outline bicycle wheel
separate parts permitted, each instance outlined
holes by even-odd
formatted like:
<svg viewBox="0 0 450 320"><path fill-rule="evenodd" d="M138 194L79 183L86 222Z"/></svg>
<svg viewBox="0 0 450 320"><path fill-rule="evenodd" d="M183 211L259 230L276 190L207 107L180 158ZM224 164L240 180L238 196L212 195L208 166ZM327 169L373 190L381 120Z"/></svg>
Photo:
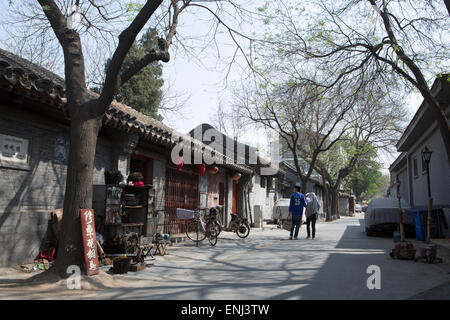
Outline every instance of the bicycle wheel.
<svg viewBox="0 0 450 320"><path fill-rule="evenodd" d="M206 224L207 235L208 239L211 245L211 246L215 246L217 242L217 238L219 233L220 233L220 225L215 221L211 221Z"/></svg>
<svg viewBox="0 0 450 320"><path fill-rule="evenodd" d="M218 230L217 236L219 236L222 230L222 227L220 223L216 221L215 223L217 224Z"/></svg>
<svg viewBox="0 0 450 320"><path fill-rule="evenodd" d="M209 221L206 226L207 233L212 235L213 236L218 237L221 231L221 227L219 223L216 221Z"/></svg>
<svg viewBox="0 0 450 320"><path fill-rule="evenodd" d="M199 242L204 240L206 237L206 235L201 225L198 221L192 220L186 224L186 236L191 240L195 242Z"/></svg>
<svg viewBox="0 0 450 320"><path fill-rule="evenodd" d="M217 242L217 236L209 235L208 239L211 245L211 246L215 246Z"/></svg>
<svg viewBox="0 0 450 320"><path fill-rule="evenodd" d="M250 227L246 221L242 220L238 225L238 227L236 230L236 234L241 238L245 238L249 235L250 229Z"/></svg>

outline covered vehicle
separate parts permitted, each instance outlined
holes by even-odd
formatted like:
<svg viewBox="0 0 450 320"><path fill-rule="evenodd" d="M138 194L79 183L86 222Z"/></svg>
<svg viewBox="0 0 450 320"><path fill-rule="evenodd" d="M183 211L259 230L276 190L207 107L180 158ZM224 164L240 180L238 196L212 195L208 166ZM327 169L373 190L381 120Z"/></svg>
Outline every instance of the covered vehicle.
<svg viewBox="0 0 450 320"><path fill-rule="evenodd" d="M272 214L272 219L274 223L278 223L279 221L287 219L287 218L289 214L289 209L290 199L288 198L281 198L274 203Z"/></svg>
<svg viewBox="0 0 450 320"><path fill-rule="evenodd" d="M362 206L360 204L356 204L355 207L355 212L361 212L362 210Z"/></svg>
<svg viewBox="0 0 450 320"><path fill-rule="evenodd" d="M398 198L378 198L372 200L369 204L364 214L365 220L365 230L367 235L370 236L378 232L395 231L398 229L399 219L399 213ZM414 232L414 216L410 206L407 201L401 198L401 205L403 213L403 221L405 233L409 233Z"/></svg>

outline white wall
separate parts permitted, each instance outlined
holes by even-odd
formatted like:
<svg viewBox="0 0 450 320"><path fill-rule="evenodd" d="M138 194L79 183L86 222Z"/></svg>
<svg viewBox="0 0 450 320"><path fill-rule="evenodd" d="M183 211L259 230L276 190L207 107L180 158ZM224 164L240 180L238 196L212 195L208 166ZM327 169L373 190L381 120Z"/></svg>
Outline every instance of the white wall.
<svg viewBox="0 0 450 320"><path fill-rule="evenodd" d="M261 175L254 175L252 179L253 188L250 194L250 204L253 212L255 205L260 206L263 220L272 220L272 210L274 203L275 191L269 192L267 195L267 179L266 182L266 188L261 188Z"/></svg>
<svg viewBox="0 0 450 320"><path fill-rule="evenodd" d="M442 138L438 130L435 130L432 134L428 136L423 140L415 144L411 150L408 150L408 157L410 161L408 161L411 178L412 194L413 200L410 204L414 206L427 206L428 193L427 186L427 177L426 172L422 172L422 157L421 152L426 145L432 152L430 164L430 175L431 193L434 205L450 206L450 169L447 160L447 156ZM418 175L414 177L413 166L413 159L417 157L418 171Z"/></svg>

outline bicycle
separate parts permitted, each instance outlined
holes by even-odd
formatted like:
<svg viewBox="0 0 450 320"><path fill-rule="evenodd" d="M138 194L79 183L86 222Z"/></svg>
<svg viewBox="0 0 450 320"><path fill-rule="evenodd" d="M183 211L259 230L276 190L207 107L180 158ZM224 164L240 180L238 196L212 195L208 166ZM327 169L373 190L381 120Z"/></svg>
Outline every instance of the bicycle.
<svg viewBox="0 0 450 320"><path fill-rule="evenodd" d="M205 214L204 218L207 223L209 222L211 223L216 222L218 227L218 231L217 236L221 233L222 229L222 226L220 216L220 212L221 208L219 207L215 207L217 208L210 208L208 214Z"/></svg>
<svg viewBox="0 0 450 320"><path fill-rule="evenodd" d="M221 227L217 222L212 220L204 221L202 218L201 210L202 211L206 210L198 208L197 210L177 209L177 217L180 219L189 220L186 224L186 236L197 244L207 238L211 246L215 246L217 242L217 237L220 232Z"/></svg>

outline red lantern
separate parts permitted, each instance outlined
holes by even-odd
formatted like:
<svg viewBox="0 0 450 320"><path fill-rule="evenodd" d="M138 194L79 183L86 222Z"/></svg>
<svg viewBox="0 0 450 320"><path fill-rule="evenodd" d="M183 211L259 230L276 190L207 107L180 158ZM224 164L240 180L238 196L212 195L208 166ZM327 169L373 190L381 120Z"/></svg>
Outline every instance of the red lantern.
<svg viewBox="0 0 450 320"><path fill-rule="evenodd" d="M203 176L206 170L206 165L204 164L197 164L197 171L201 177L202 176Z"/></svg>
<svg viewBox="0 0 450 320"><path fill-rule="evenodd" d="M240 179L242 175L240 174L242 173L236 173L230 178L235 181L236 181Z"/></svg>
<svg viewBox="0 0 450 320"><path fill-rule="evenodd" d="M184 166L183 156L180 156L174 161L173 162L175 165L178 171L182 171L182 167Z"/></svg>
<svg viewBox="0 0 450 320"><path fill-rule="evenodd" d="M217 173L218 173L219 169L217 166L212 166L207 169L208 173L212 174L213 175Z"/></svg>

